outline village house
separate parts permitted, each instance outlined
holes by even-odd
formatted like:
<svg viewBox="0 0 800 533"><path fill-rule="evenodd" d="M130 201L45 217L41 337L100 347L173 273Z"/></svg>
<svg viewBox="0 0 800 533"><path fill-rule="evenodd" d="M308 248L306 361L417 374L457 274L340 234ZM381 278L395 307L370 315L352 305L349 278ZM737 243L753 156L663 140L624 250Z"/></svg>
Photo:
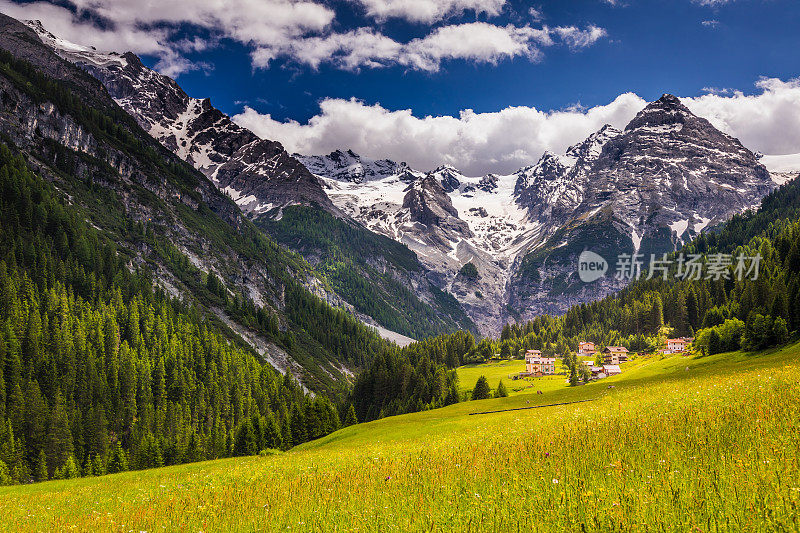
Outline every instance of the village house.
<svg viewBox="0 0 800 533"><path fill-rule="evenodd" d="M666 343L666 347L663 353L668 354L683 353L687 353L689 346L694 339L691 337L682 337L680 338L667 339Z"/></svg>
<svg viewBox="0 0 800 533"><path fill-rule="evenodd" d="M527 350L525 358L526 366L526 373L533 376L548 375L553 375L555 372L555 358L542 357L540 350Z"/></svg>
<svg viewBox="0 0 800 533"><path fill-rule="evenodd" d="M591 342L581 341L578 346L577 355L580 356L589 356L594 357L596 352L595 344Z"/></svg>
<svg viewBox="0 0 800 533"><path fill-rule="evenodd" d="M619 364L627 361L628 357L628 351L625 347L617 346L608 346L603 351L603 363L606 365L619 365Z"/></svg>
<svg viewBox="0 0 800 533"><path fill-rule="evenodd" d="M667 339L666 344L666 348L665 353L682 353L686 351L686 347L687 345L686 341L681 338L675 338L673 339Z"/></svg>
<svg viewBox="0 0 800 533"><path fill-rule="evenodd" d="M616 375L621 374L621 370L619 366L617 365L603 365L603 373L608 377Z"/></svg>
<svg viewBox="0 0 800 533"><path fill-rule="evenodd" d="M603 366L591 366L590 369L591 374L591 378L595 380L598 379L602 379L606 377L606 375L603 370Z"/></svg>

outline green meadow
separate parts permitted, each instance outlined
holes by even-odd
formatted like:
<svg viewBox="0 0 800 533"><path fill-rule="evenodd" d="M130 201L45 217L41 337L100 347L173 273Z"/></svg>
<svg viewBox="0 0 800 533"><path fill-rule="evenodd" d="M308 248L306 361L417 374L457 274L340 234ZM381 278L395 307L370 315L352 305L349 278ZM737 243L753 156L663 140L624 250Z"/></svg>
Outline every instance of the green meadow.
<svg viewBox="0 0 800 533"><path fill-rule="evenodd" d="M537 377L528 377L517 379L512 379L513 376L525 371L525 361L521 359L512 360L492 360L486 363L465 365L457 368L459 380L459 387L462 392L471 392L480 376L485 376L493 393L502 379L510 395L537 393L536 391L551 392L568 387L568 370L560 358L556 360L556 375ZM647 364L652 358L635 356L632 360L621 365L622 372L626 372L643 364ZM588 360L592 358L580 357L579 361Z"/></svg>
<svg viewBox="0 0 800 533"><path fill-rule="evenodd" d="M638 360L621 375L578 387L559 386L539 394L520 391L506 398L461 403L440 409L389 418L350 427L282 454L214 461L100 477L0 488L0 527L12 531L319 531L795 531L800 528L800 344L756 354L731 353L695 358L675 356ZM461 377L480 371L489 376L489 369L461 368ZM495 377L505 376L512 365L497 365ZM522 407L526 409L487 414L472 413ZM581 400L593 401L546 407L536 406Z"/></svg>

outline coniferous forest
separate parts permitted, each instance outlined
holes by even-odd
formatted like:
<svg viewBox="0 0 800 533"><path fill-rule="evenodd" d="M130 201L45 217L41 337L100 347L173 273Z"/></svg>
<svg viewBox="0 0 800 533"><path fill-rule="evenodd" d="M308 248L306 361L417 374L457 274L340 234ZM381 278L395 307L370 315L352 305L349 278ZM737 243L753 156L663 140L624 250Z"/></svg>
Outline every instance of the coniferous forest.
<svg viewBox="0 0 800 533"><path fill-rule="evenodd" d="M333 404L323 396L309 397L291 377L279 375L247 349L223 336L201 317L195 306L186 306L154 287L146 273L130 270L114 246L84 221L79 211L63 201L53 187L28 170L24 161L5 145L0 145L0 351L0 477L4 483L88 475L254 453L270 448L286 449L340 428L339 414Z"/></svg>

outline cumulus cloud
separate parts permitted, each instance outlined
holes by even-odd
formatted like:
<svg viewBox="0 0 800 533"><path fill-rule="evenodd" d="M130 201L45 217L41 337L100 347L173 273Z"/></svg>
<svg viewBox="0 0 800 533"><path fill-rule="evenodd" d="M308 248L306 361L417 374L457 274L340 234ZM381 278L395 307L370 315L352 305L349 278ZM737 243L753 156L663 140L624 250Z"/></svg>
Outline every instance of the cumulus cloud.
<svg viewBox="0 0 800 533"><path fill-rule="evenodd" d="M39 19L50 32L70 41L104 50L126 51L157 56L159 71L172 75L201 66L188 61L184 56L187 51L196 50L206 41L196 39L189 41L174 38L175 30L181 25L188 24L205 30L210 34L231 38L248 45L265 46L284 42L327 28L334 18L334 12L329 8L309 0L229 0L209 2L197 2L193 0L181 0L133 2L129 0L75 0L58 5L43 1L21 4L6 0L0 0L0 11L18 19Z"/></svg>
<svg viewBox="0 0 800 533"><path fill-rule="evenodd" d="M182 0L133 2L129 0L65 0L57 4L41 0L23 4L7 0L0 0L0 10L19 19L39 19L49 31L70 41L102 50L126 51L155 56L159 59L155 68L172 77L194 69L209 69L208 65L189 61L187 54L214 46L223 38L233 39L249 47L254 68L267 68L274 59L280 58L316 68L325 63L350 70L398 65L417 70L438 71L443 60L458 59L483 63L496 63L501 60L523 56L535 61L541 57L541 47L553 45L553 36L575 49L590 45L606 34L604 30L590 25L585 31L571 26L551 29L509 25L503 26L480 22L438 26L426 36L400 43L373 28L365 27L336 32L332 31L335 12L320 0L221 0L209 2ZM362 3L369 13L377 18L397 16L411 20L432 22L467 11L497 16L502 10L507 0L351 0ZM207 37L180 38L178 30L188 25L198 29Z"/></svg>
<svg viewBox="0 0 800 533"><path fill-rule="evenodd" d="M399 18L418 23L434 23L450 16L460 15L467 11L473 11L476 15L485 14L489 16L499 16L507 0L370 0L351 0L363 6L366 11L367 15L381 21L391 18Z"/></svg>
<svg viewBox="0 0 800 533"><path fill-rule="evenodd" d="M481 22L440 26L425 36L402 44L370 28L361 28L343 33L336 33L321 37L311 37L259 48L252 53L253 65L264 68L281 56L317 69L323 63L330 63L344 69L355 70L362 67L374 68L399 65L415 70L435 72L439 70L443 61L456 59L495 64L504 59L523 57L535 62L543 56L542 48L552 46L560 42L575 50L589 46L607 34L604 29L592 25L583 31L575 27L538 28L511 25L502 26Z"/></svg>
<svg viewBox="0 0 800 533"><path fill-rule="evenodd" d="M233 120L263 137L280 140L290 151L308 154L323 154L341 148L351 148L367 157L380 158L386 157L407 162L417 169L429 170L443 163L452 164L468 174L479 175L489 172L511 172L523 166L535 163L545 150L560 152L608 123L622 128L646 103L635 94L625 93L607 105L594 107L587 110L573 109L545 112L532 107L510 107L493 113L476 113L471 110L463 110L458 117L446 116L415 117L411 110L390 111L379 105L368 105L356 99L326 99L320 103L320 113L305 124L277 121L248 107Z"/></svg>
<svg viewBox="0 0 800 533"><path fill-rule="evenodd" d="M0 0L0 11L9 16L22 20L32 19L41 20L47 30L59 37L87 46L93 46L101 50L129 50L141 54L160 55L166 52L168 48L162 43L168 38L168 32L163 29L142 30L130 25L123 25L112 29L99 27L88 21L79 19L68 9L45 2L35 2L22 5L6 0Z"/></svg>
<svg viewBox="0 0 800 533"><path fill-rule="evenodd" d="M517 27L510 25L503 27L481 22L471 23L438 28L426 37L409 42L404 48L404 53L399 59L399 63L423 70L437 70L440 62L444 59L468 59L480 62L496 63L499 59L526 56L532 59L538 59L540 52L538 45L550 46L553 42L547 30L536 29L529 26Z"/></svg>
<svg viewBox="0 0 800 533"><path fill-rule="evenodd" d="M367 157L402 160L421 170L429 170L443 163L451 164L470 175L482 175L489 172L506 173L536 162L545 150L561 153L607 123L622 128L647 104L644 99L632 93L624 93L609 104L586 109L579 106L564 110L545 112L532 107L510 107L497 112L481 113L465 110L457 116L437 116L415 117L410 109L393 111L354 99L326 99L321 102L319 113L304 124L295 121L281 122L248 107L233 120L262 137L279 140L291 151L312 155L350 148ZM748 148L770 154L800 153L800 79L785 81L770 78L758 81L758 94L746 95L739 91L725 93L721 91L682 100L695 114L707 118L718 128L740 139Z"/></svg>
<svg viewBox="0 0 800 533"><path fill-rule="evenodd" d="M768 154L787 154L800 152L800 78L791 79L786 81L775 78L762 78L756 85L759 90L757 94L747 95L740 91L724 93L711 93L698 97L681 99L692 112L707 119L717 128L737 138L749 149Z"/></svg>

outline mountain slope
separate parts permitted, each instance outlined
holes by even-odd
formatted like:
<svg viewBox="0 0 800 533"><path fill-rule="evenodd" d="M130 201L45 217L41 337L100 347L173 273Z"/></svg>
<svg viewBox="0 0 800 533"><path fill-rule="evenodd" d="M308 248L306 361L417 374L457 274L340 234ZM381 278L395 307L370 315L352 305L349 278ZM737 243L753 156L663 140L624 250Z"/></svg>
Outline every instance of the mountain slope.
<svg viewBox="0 0 800 533"><path fill-rule="evenodd" d="M615 266L618 253L650 254L674 250L679 244L758 203L777 184L751 152L692 113L673 96L666 95L640 112L623 131L607 125L561 155L548 152L534 165L505 176L468 177L446 165L426 174L384 160L368 179L361 179L360 168L375 168L375 163L349 152L303 159L324 179L329 197L338 207L369 228L408 245L427 267L440 274L439 283L455 294L484 332L496 333L508 319L526 319L541 313L561 314L572 304L598 299L626 285L610 276L587 286L576 279L577 256L585 249L594 249ZM476 266L478 276L460 275L467 262Z"/></svg>
<svg viewBox="0 0 800 533"><path fill-rule="evenodd" d="M331 282L342 297L359 312L367 323L383 326L408 336L419 338L461 328L475 328L458 304L427 279L427 273L415 258L408 258L403 266L391 258L397 254L393 245L349 220L329 199L319 179L285 151L279 143L259 138L249 131L235 124L206 100L189 97L175 81L143 66L134 54L102 53L64 41L46 31L38 21L28 21L28 25L59 55L84 69L101 81L118 104L132 115L140 125L167 148L202 172L252 218L261 220L260 225L283 245L303 255L318 271L320 277ZM285 228L289 219L283 220L283 209L289 206L305 207L293 211L295 219L301 212L315 219L322 217L360 240L373 242L370 257L360 257L360 253L349 253L350 243L340 240L334 244L330 240L343 232L332 232L323 246L312 234L299 235L296 228ZM346 154L341 154L340 165L356 179L379 172L387 162L376 162L366 168ZM329 261L329 245L337 246L340 260L344 250L348 250L346 269L339 268ZM334 216L338 221L312 211L320 209ZM350 279L342 280L345 271ZM364 295L372 295L365 301Z"/></svg>
<svg viewBox="0 0 800 533"><path fill-rule="evenodd" d="M0 130L5 141L24 154L33 169L53 184L72 203L84 209L92 224L122 248L131 268L150 271L158 284L173 295L197 306L231 338L244 337L262 357L280 371L293 371L310 390L332 393L340 390L349 378L350 368L357 368L385 347L375 333L345 312L328 305L348 307L300 256L288 253L258 230L214 184L147 135L111 98L100 83L80 69L56 56L29 28L5 16L0 17L0 44L3 60L0 70Z"/></svg>
<svg viewBox="0 0 800 533"><path fill-rule="evenodd" d="M201 316L196 309L154 286L146 268L129 269L130 252L106 233L88 225L86 212L29 168L23 155L0 141L0 301L0 485L86 476L254 453L263 448L287 448L335 430L340 424L337 411L328 398L306 394L290 376L282 376L261 360L253 350Z"/></svg>
<svg viewBox="0 0 800 533"><path fill-rule="evenodd" d="M209 176L282 244L304 255L350 304L376 321L410 336L444 331L464 322L462 308L483 333L496 333L508 319L526 319L542 312L561 313L573 304L602 297L626 284L609 276L588 286L578 281L574 268L579 252L593 247L613 265L620 253L660 254L759 202L775 185L768 171L738 141L722 133L684 107L677 98L667 95L649 105L622 131L606 126L560 155L546 152L537 163L509 175L466 176L446 165L426 173L389 160L371 160L349 151L337 151L325 156L288 156L276 142L260 141L213 108L209 102L189 98L174 81L143 67L134 55L103 54L66 44L30 23L58 53L90 71L104 82L119 103L166 146ZM360 241L375 240L366 230L400 242L418 257L423 273L400 267L390 258L395 252L387 247L372 248L372 256L364 257L342 240L323 244L310 231L304 236L281 221L286 206L294 203L313 208L318 205L353 230L331 232L335 236L358 231ZM386 303L399 294L386 284L399 283L411 288L416 301L404 311ZM358 274L345 285L330 252L330 244L346 255L347 270ZM460 306L443 305L436 296L441 291L455 295ZM389 265L389 277L379 280L375 266ZM462 268L471 263L477 271L476 276L462 276ZM364 301L365 287L379 297Z"/></svg>
<svg viewBox="0 0 800 533"><path fill-rule="evenodd" d="M577 278L577 256L584 250L591 249L605 258L613 270L620 254L640 254L646 264L651 255L673 251L681 243L749 208L758 206L762 198L776 186L766 168L735 139L717 130L705 119L695 116L675 96L665 95L641 111L622 132L607 128L567 153L569 163L555 169L555 175L543 180L534 172L534 178L520 184L516 190L519 200L541 213L544 204L557 223L566 222L542 246L524 256L510 288L510 306L522 315L529 317L542 312L563 313L569 305L599 298L624 286L626 280L617 280L609 275L594 284L584 284ZM542 195L541 191L554 181L565 184L563 193Z"/></svg>
<svg viewBox="0 0 800 533"><path fill-rule="evenodd" d="M287 153L279 143L258 138L250 131L240 127L211 105L210 101L189 97L175 81L144 66L135 54L102 53L64 41L46 31L39 21L28 21L29 25L43 41L63 58L81 67L100 80L117 103L134 117L141 127L170 150L202 172L221 189L227 192L244 212L262 212L272 207L297 203L316 204L328 210L335 210L322 190L318 181L305 167Z"/></svg>

